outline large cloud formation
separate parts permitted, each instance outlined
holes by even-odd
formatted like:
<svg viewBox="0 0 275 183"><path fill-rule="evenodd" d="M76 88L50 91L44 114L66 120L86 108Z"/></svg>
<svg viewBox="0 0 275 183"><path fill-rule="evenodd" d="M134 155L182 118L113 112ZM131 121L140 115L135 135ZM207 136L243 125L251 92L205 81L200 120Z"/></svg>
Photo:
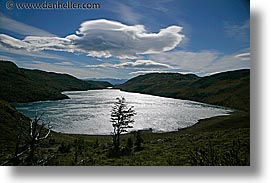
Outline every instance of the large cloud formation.
<svg viewBox="0 0 275 183"><path fill-rule="evenodd" d="M81 23L79 30L74 34L69 35L63 38L59 37L28 36L21 40L0 33L0 43L1 47L20 49L25 49L28 51L33 51L50 50L72 52L81 52L93 57L100 57L107 58L111 57L124 58L137 58L138 55L143 54L149 54L160 53L172 50L184 39L184 35L181 34L182 27L178 26L170 26L161 30L157 33L148 33L143 25L135 25L131 26L123 24L119 22L102 19L97 20L92 20Z"/></svg>

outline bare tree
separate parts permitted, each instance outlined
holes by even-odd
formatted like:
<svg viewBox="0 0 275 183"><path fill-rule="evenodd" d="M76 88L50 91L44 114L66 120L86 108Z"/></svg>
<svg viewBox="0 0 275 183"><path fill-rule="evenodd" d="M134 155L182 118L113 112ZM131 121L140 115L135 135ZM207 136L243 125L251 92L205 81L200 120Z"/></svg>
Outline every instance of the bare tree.
<svg viewBox="0 0 275 183"><path fill-rule="evenodd" d="M20 160L20 157L24 155L25 154L27 154L27 164L34 164L33 159L35 151L39 143L48 137L51 131L51 127L49 122L45 122L41 120L42 115L39 116L36 114L33 120L30 120L29 123L24 124L24 120L23 119L19 119L20 124L18 132L16 136L16 141L15 152L13 158L5 162L4 164L8 164L10 161L14 165L24 164L24 160Z"/></svg>
<svg viewBox="0 0 275 183"><path fill-rule="evenodd" d="M134 123L134 119L131 118L135 115L136 115L135 111L133 110L133 106L129 107L127 106L126 101L124 97L120 97L122 98L116 98L117 101L115 102L111 112L111 118L110 122L112 123L113 129L112 136L113 134L113 144L116 151L120 150L119 149L120 143L120 137L121 133L128 132L129 127L130 128L133 128L132 124Z"/></svg>
<svg viewBox="0 0 275 183"><path fill-rule="evenodd" d="M25 165L23 164L32 165L38 162L34 162L33 160L35 152L36 149L39 144L50 135L51 129L50 122L45 122L41 120L42 115L37 116L39 115L36 114L34 118L34 119L29 121L29 126L21 117L19 120L19 127L18 131L16 135L16 142L14 154L12 158L8 160L1 164L2 165L6 165L12 163L12 165L21 165L19 164ZM45 163L43 159L39 161ZM25 159L20 157L28 157ZM27 162L24 161L26 160Z"/></svg>
<svg viewBox="0 0 275 183"><path fill-rule="evenodd" d="M23 133L25 132L22 118L20 118L19 121L19 129L16 136L16 144L14 156L12 160L13 164L14 165L18 165L20 162L19 157L25 153L26 151L27 153L27 150L21 151L20 150L20 144L25 134Z"/></svg>
<svg viewBox="0 0 275 183"><path fill-rule="evenodd" d="M36 114L33 120L30 121L30 126L28 140L29 154L27 158L27 162L28 161L31 163L33 163L33 158L35 150L40 142L47 138L49 135L51 131L51 129L50 122L45 122L41 119L42 115L42 114L38 116L37 114ZM41 122L41 124L38 123Z"/></svg>

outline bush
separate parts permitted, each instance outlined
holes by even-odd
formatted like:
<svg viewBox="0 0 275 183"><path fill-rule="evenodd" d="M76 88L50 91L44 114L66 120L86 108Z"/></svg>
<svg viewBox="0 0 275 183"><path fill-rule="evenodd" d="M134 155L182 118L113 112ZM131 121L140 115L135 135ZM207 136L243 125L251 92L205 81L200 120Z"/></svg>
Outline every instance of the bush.
<svg viewBox="0 0 275 183"><path fill-rule="evenodd" d="M139 151L143 149L142 145L143 141L142 137L141 136L140 131L137 131L135 134L135 139L136 137L135 141L134 146L135 144L135 151Z"/></svg>
<svg viewBox="0 0 275 183"><path fill-rule="evenodd" d="M62 142L58 149L59 152L63 154L68 153L70 152L71 146L72 145L67 144L67 145L63 142Z"/></svg>
<svg viewBox="0 0 275 183"><path fill-rule="evenodd" d="M127 144L126 147L128 151L132 151L133 146L133 142L131 137L130 136L127 140Z"/></svg>
<svg viewBox="0 0 275 183"><path fill-rule="evenodd" d="M197 146L192 150L189 153L189 160L191 165L200 166L238 166L249 165L249 158L245 155L243 153L241 148L242 146L240 139L239 138L232 141L232 144L229 150L224 151L224 148L219 147L215 147L209 139L207 144L204 146Z"/></svg>

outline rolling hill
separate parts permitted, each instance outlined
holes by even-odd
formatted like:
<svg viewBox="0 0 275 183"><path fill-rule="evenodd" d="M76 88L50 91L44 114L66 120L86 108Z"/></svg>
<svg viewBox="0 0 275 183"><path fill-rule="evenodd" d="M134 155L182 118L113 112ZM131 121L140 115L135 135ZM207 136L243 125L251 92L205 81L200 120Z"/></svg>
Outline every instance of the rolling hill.
<svg viewBox="0 0 275 183"><path fill-rule="evenodd" d="M47 72L39 70L31 70L27 69L19 68L13 63L8 61L0 61L0 99L10 102L28 102L44 100L49 100L64 99L69 98L61 93L63 91L84 90L93 89L102 89L112 85L108 82L92 81L87 82L76 78L67 74L60 74L51 72Z"/></svg>
<svg viewBox="0 0 275 183"><path fill-rule="evenodd" d="M143 75L138 76L127 81L126 83L117 86L115 87L125 91L142 93L155 95L174 98L190 100L228 107L245 111L249 111L250 101L250 70L246 69L241 70L231 71L210 75L205 77L200 77L193 74L186 74L186 75L175 73L154 73Z"/></svg>

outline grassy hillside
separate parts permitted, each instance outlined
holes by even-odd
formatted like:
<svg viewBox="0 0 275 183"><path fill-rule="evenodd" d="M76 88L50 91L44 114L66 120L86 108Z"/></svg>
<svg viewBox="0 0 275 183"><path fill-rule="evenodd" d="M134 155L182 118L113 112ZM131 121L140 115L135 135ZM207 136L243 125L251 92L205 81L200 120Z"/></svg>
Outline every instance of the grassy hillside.
<svg viewBox="0 0 275 183"><path fill-rule="evenodd" d="M16 135L18 131L20 122L24 123L25 125L27 122L28 118L16 111L16 109L10 104L2 100L0 100L0 130L1 128L0 139L1 148L0 157L0 162L4 162L2 161L8 158L7 157L11 156L9 155L14 153L16 141Z"/></svg>
<svg viewBox="0 0 275 183"><path fill-rule="evenodd" d="M143 93L156 95L175 98L192 100L202 102L238 109L242 110L249 111L250 102L250 70L243 70L231 71L212 75L204 77L199 77L193 74L188 74L184 75L175 73L156 73L141 75L129 80L125 83L116 87L126 91Z"/></svg>
<svg viewBox="0 0 275 183"><path fill-rule="evenodd" d="M149 131L141 131L140 134L143 140L142 146L142 150L135 150L135 145L129 150L127 146L129 138L135 143L136 139L136 133L125 134L121 138L121 144L125 150L118 155L111 153L112 145L112 136L100 136L78 135L55 134L51 137L55 139L55 144L46 147L51 148L51 152L54 158L49 161L49 165L81 165L92 166L96 165L137 166L166 166L171 165L176 166L205 165L215 165L219 166L223 165L249 165L250 157L250 145L249 118L246 114L236 113L231 116L224 116L217 118L212 118L201 120L196 126L176 132L164 133L153 133ZM81 142L83 146L81 153L78 157L78 163L74 163L75 147L75 141ZM50 154L46 151L41 149L46 154ZM63 147L66 152L62 151ZM211 160L213 156L213 161Z"/></svg>
<svg viewBox="0 0 275 183"><path fill-rule="evenodd" d="M87 82L76 78L67 74L61 74L37 70L33 70L18 68L14 63L6 61L0 61L0 98L9 102L27 102L43 100L49 100L62 99L69 98L65 95L61 94L62 91L82 90L95 89L101 89L111 85L110 83L93 81Z"/></svg>

